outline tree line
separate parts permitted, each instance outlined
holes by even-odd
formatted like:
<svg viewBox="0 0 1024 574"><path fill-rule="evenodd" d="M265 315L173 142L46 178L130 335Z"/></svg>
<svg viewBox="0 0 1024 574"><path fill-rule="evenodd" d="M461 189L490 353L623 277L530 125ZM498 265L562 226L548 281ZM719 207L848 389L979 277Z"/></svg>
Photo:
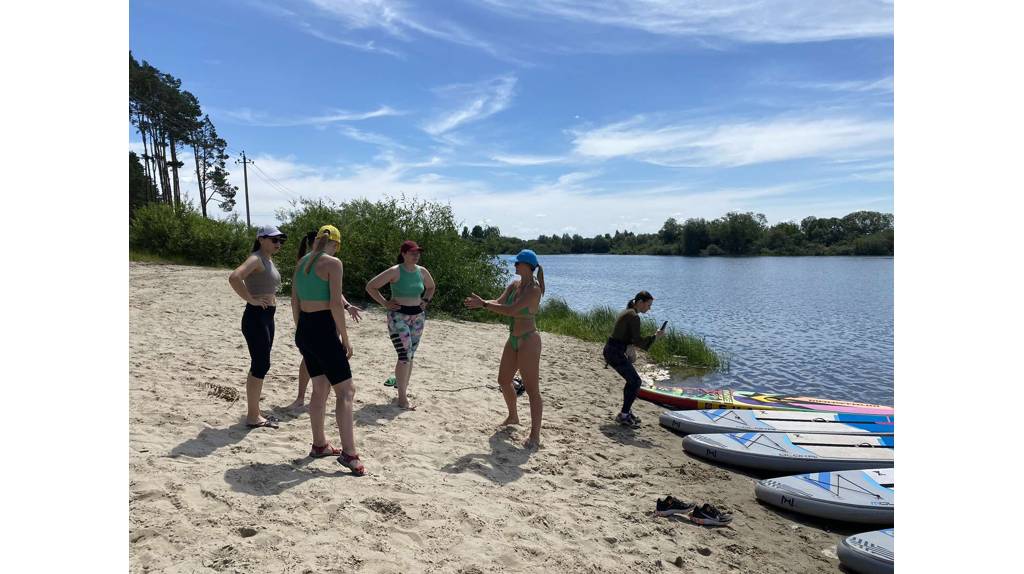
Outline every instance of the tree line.
<svg viewBox="0 0 1024 574"><path fill-rule="evenodd" d="M185 168L185 163L178 159L180 151L191 150L194 160L194 170L198 186L199 204L203 217L207 217L208 204L216 198L218 206L225 211L232 211L238 186L232 186L228 180L226 141L219 136L209 116L203 113L197 97L181 87L181 80L159 70L144 60L140 64L130 52L129 83L129 120L141 136L144 151L141 156L129 151L129 216L140 207L149 203L162 203L181 208L183 203L178 169Z"/></svg>
<svg viewBox="0 0 1024 574"><path fill-rule="evenodd" d="M501 235L499 227L487 226L462 227L462 239L479 243L490 253L514 253L527 247L541 254L632 254L706 256L799 255L894 255L894 220L892 214L869 211L857 211L842 217L821 218L810 216L798 222L782 222L769 226L763 214L750 212L731 212L717 219L691 218L681 223L674 218L668 218L658 232L645 234L616 230L614 234L605 233L590 238L568 233L548 235L526 240Z"/></svg>

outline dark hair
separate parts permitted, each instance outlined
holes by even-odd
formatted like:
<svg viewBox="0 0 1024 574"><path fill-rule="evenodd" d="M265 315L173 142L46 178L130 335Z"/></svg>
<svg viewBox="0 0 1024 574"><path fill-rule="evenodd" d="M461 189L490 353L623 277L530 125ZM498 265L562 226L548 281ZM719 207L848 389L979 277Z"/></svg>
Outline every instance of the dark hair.
<svg viewBox="0 0 1024 574"><path fill-rule="evenodd" d="M308 251L311 246L316 239L317 231L308 231L305 235L301 241L300 246L298 251L297 260L301 259Z"/></svg>
<svg viewBox="0 0 1024 574"><path fill-rule="evenodd" d="M253 253L260 250L261 246L260 244L259 237L257 237L254 242L252 249L251 248L251 253Z"/></svg>
<svg viewBox="0 0 1024 574"><path fill-rule="evenodd" d="M635 307L635 303L639 302L652 301L654 298L649 292L645 291L640 291L635 295L633 299L629 301L627 305L627 309L631 309Z"/></svg>

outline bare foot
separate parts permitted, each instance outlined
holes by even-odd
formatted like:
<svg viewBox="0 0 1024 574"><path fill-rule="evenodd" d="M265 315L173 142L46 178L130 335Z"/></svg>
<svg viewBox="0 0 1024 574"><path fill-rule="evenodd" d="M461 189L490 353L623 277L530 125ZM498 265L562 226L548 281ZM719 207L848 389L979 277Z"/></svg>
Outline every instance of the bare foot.
<svg viewBox="0 0 1024 574"><path fill-rule="evenodd" d="M407 401L403 403L403 402L399 401L398 404L399 407L405 410L413 411L417 409L416 408L415 406L411 406L409 402Z"/></svg>
<svg viewBox="0 0 1024 574"><path fill-rule="evenodd" d="M524 448L532 450L541 448L540 439L538 438L530 437L523 444Z"/></svg>
<svg viewBox="0 0 1024 574"><path fill-rule="evenodd" d="M307 409L307 407L302 400L297 400L292 403L286 407L290 411L298 413L305 412Z"/></svg>
<svg viewBox="0 0 1024 574"><path fill-rule="evenodd" d="M518 417L510 416L504 420L499 426L518 425L521 423Z"/></svg>

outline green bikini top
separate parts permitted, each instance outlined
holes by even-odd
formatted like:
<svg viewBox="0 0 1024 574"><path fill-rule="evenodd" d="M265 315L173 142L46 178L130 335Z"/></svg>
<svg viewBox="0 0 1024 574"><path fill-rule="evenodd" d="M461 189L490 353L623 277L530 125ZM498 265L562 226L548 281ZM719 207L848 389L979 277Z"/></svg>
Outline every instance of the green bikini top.
<svg viewBox="0 0 1024 574"><path fill-rule="evenodd" d="M323 250L315 254L307 272L305 268L306 261L314 254L310 253L300 259L294 285L300 301L330 301L330 290L328 281L322 279L317 276L315 272L316 259L323 254Z"/></svg>
<svg viewBox="0 0 1024 574"><path fill-rule="evenodd" d="M529 307L525 307L520 310L520 314L524 316L530 317L534 317L539 313L534 313L530 312ZM505 304L509 305L514 303L515 299L516 292L510 292L506 299ZM515 318L513 317L513 323Z"/></svg>

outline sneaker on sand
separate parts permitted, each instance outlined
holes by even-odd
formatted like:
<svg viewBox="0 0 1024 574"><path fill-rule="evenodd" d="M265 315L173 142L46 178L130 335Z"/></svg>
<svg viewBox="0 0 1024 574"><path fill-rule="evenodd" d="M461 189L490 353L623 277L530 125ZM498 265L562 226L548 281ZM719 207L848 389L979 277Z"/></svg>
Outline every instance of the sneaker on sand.
<svg viewBox="0 0 1024 574"><path fill-rule="evenodd" d="M667 516L689 512L696 506L692 503L680 500L668 494L664 499L658 499L656 503L656 507L655 516Z"/></svg>
<svg viewBox="0 0 1024 574"><path fill-rule="evenodd" d="M722 512L710 504L706 503L700 507L693 510L689 516L690 520L696 524L713 526L714 525L723 525L731 522L732 518L731 513L726 513Z"/></svg>
<svg viewBox="0 0 1024 574"><path fill-rule="evenodd" d="M640 427L640 423L638 419L631 413L619 413L615 419L619 424L630 427L635 429Z"/></svg>

